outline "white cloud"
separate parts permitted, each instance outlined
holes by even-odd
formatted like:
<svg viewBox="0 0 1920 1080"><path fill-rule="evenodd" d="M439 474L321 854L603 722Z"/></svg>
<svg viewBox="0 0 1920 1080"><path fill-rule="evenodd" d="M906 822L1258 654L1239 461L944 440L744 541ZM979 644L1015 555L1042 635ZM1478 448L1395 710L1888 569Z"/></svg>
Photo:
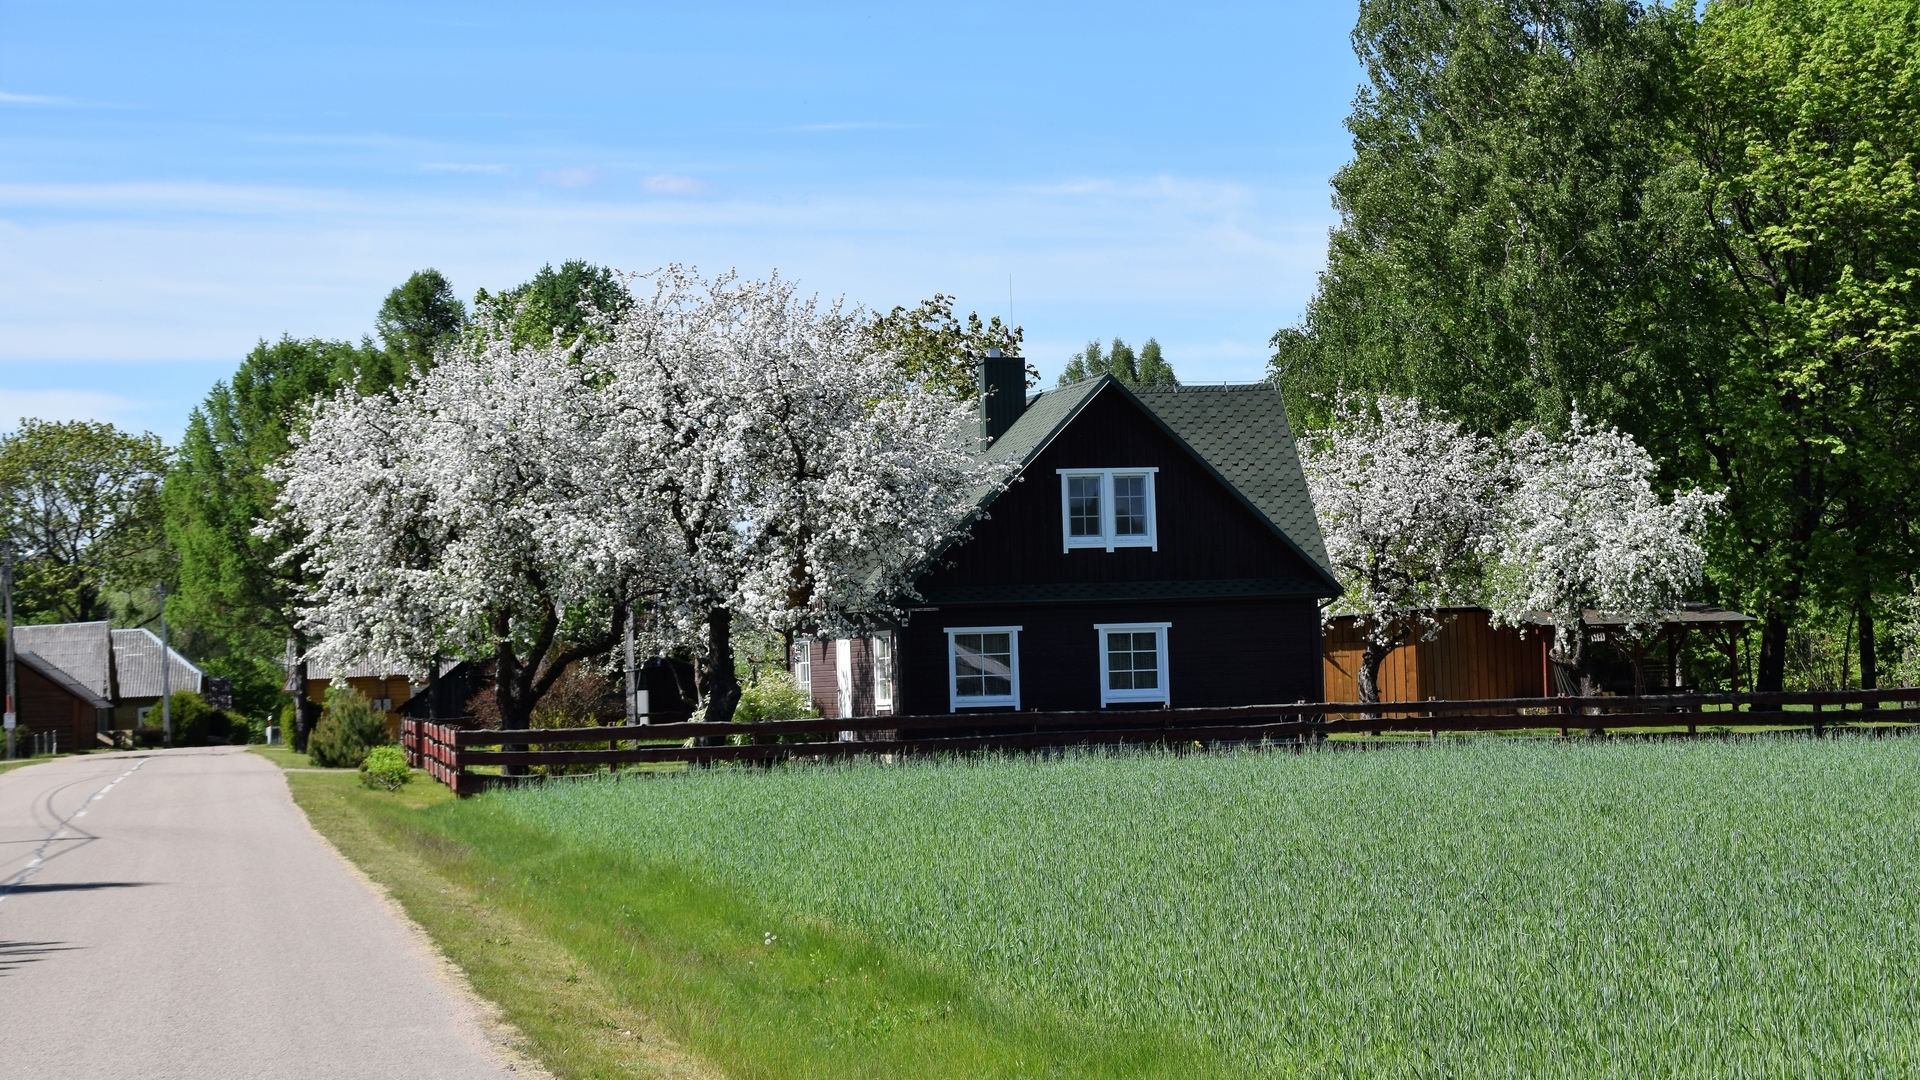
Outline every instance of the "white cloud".
<svg viewBox="0 0 1920 1080"><path fill-rule="evenodd" d="M652 194L683 195L697 194L705 189L705 185L695 178L672 174L653 174L643 178L641 184L643 190Z"/></svg>
<svg viewBox="0 0 1920 1080"><path fill-rule="evenodd" d="M544 171L539 174L539 180L543 183L570 189L591 186L599 181L601 174L598 169L590 167L573 167Z"/></svg>
<svg viewBox="0 0 1920 1080"><path fill-rule="evenodd" d="M64 105L73 104L69 99L51 96L0 92L0 104L41 105Z"/></svg>

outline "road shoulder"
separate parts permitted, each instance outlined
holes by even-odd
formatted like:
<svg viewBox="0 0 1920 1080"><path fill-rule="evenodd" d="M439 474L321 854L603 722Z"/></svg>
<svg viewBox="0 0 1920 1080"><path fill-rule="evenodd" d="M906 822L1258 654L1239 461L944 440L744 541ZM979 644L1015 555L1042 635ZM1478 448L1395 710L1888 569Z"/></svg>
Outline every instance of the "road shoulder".
<svg viewBox="0 0 1920 1080"><path fill-rule="evenodd" d="M366 800L381 799L417 808L450 798L443 788L419 780L393 795L361 789L354 773L288 771L285 776L294 801L319 836L410 927L450 989L472 1004L495 1051L515 1072L535 1077L636 1077L665 1080L717 1080L722 1074L677 1045L650 1017L619 1005L617 994L563 948L441 874L405 844L385 834L366 811Z"/></svg>

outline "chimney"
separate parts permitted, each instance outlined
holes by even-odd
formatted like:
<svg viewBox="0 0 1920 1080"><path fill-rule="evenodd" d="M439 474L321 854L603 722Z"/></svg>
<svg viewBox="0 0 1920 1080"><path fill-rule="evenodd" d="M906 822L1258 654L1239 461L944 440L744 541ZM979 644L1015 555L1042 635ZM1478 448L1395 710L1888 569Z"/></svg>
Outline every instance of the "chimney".
<svg viewBox="0 0 1920 1080"><path fill-rule="evenodd" d="M990 446L1015 423L1026 407L1025 367L1019 356L1003 356L1000 349L993 347L979 363L977 374L980 427L983 444Z"/></svg>

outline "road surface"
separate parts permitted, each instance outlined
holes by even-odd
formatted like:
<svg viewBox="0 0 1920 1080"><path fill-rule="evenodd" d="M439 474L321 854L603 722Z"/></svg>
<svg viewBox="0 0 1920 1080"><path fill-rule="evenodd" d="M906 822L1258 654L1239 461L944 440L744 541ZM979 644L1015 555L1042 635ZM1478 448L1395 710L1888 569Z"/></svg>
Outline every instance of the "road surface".
<svg viewBox="0 0 1920 1080"><path fill-rule="evenodd" d="M445 978L414 932L312 832L272 763L235 747L89 755L30 766L0 775L0 1077L70 1080L131 1077L236 1080L505 1078L514 1075L491 1048L479 1008Z"/></svg>

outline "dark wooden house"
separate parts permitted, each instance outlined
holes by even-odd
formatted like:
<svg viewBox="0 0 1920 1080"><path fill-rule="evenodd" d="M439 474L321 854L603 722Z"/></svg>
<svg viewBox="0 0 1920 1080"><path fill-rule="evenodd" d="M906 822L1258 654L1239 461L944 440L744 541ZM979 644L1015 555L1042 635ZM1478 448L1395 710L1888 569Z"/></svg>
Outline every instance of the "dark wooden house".
<svg viewBox="0 0 1920 1080"><path fill-rule="evenodd" d="M822 715L937 714L975 710L1092 710L1245 705L1322 699L1319 602L1337 594L1281 397L1267 384L1132 390L1106 376L1031 396L1025 394L1020 360L992 358L982 365L982 437L988 454L1018 461L1018 477L1002 494L984 501L969 538L946 551L921 575L904 621L866 637L805 643L794 658L795 674Z"/></svg>
<svg viewBox="0 0 1920 1080"><path fill-rule="evenodd" d="M32 652L20 651L15 654L16 691L18 696L17 726L18 738L25 739L31 734L57 733L61 750L85 749L95 744L98 732L106 729L113 707L112 702L94 692L66 671Z"/></svg>

